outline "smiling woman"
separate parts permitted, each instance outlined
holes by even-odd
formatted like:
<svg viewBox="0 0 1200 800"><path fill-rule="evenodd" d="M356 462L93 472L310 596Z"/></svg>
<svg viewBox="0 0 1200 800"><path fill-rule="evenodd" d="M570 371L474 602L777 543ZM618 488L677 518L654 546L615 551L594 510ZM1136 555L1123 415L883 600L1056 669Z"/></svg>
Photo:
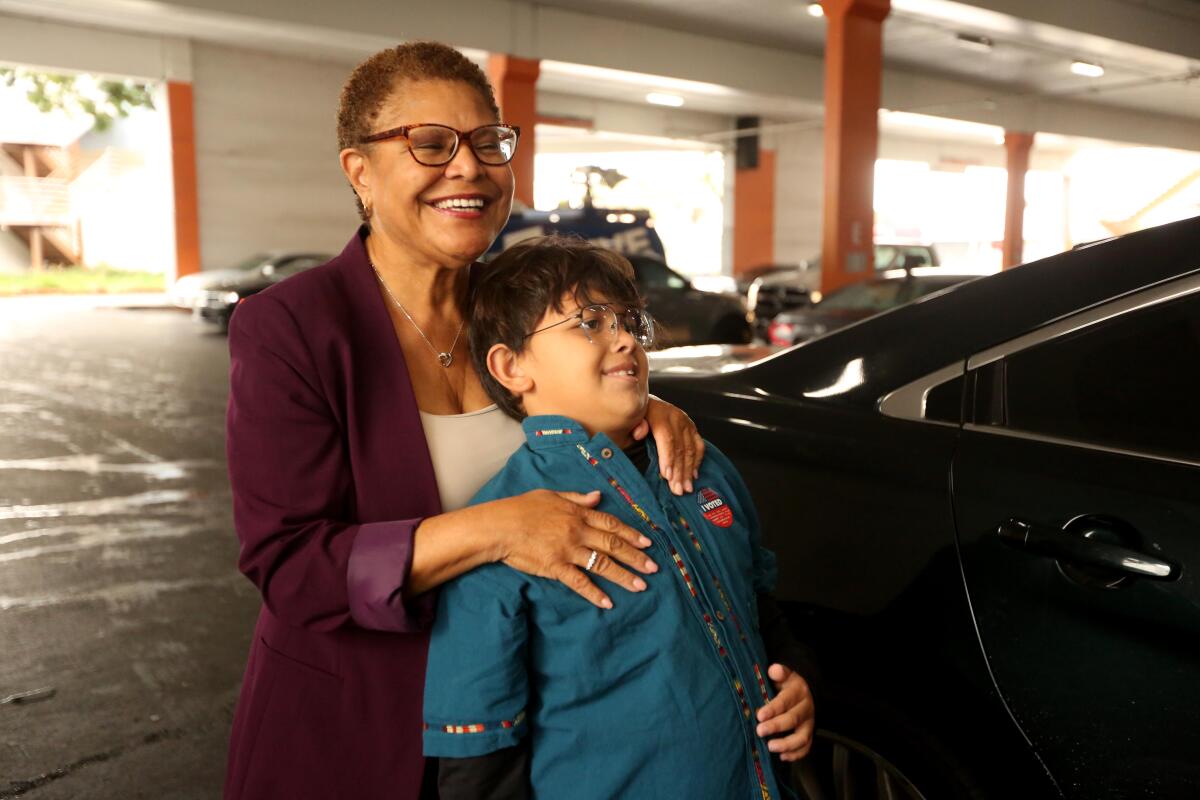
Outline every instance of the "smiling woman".
<svg viewBox="0 0 1200 800"><path fill-rule="evenodd" d="M358 66L344 88L338 115L339 158L364 223L339 256L245 300L230 324L231 380L227 445L241 568L264 597L231 734L225 798L342 797L364 800L437 796L421 754L422 692L433 588L480 565L500 561L530 574L557 579L603 610L613 603L590 577L598 575L622 592L645 589L634 573L657 569L641 552L647 541L612 516L593 510L599 496L540 490L467 508L463 505L524 440L520 427L489 401L466 349L469 291L476 262L508 220L515 182L510 164L520 132L502 123L491 87L478 67L449 46L419 41L380 52ZM689 490L704 448L690 420L675 407L652 399L634 434L655 436L661 471L676 492ZM583 572L593 552L604 556L604 566Z"/></svg>

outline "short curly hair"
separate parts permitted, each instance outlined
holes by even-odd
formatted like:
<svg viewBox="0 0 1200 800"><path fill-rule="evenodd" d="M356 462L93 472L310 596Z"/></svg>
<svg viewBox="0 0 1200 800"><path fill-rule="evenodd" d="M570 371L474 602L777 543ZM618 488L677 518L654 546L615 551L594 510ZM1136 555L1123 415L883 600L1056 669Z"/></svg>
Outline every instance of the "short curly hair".
<svg viewBox="0 0 1200 800"><path fill-rule="evenodd" d="M484 71L453 47L433 41L414 41L378 52L359 64L352 72L341 92L337 117L337 131L339 151L360 145L362 139L372 132L382 106L391 97L401 92L404 83L426 80L459 81L476 91L498 121L500 114L493 89ZM356 192L355 200L361 219L368 219Z"/></svg>
<svg viewBox="0 0 1200 800"><path fill-rule="evenodd" d="M471 355L478 375L487 394L509 416L519 421L526 416L521 400L510 392L491 375L487 365L487 352L496 344L503 344L519 355L525 350L529 333L550 309L562 313L567 295L580 307L599 302L614 303L639 307L645 306L636 285L634 268L624 256L576 237L552 235L524 240L510 247L478 270L471 292L469 335Z"/></svg>

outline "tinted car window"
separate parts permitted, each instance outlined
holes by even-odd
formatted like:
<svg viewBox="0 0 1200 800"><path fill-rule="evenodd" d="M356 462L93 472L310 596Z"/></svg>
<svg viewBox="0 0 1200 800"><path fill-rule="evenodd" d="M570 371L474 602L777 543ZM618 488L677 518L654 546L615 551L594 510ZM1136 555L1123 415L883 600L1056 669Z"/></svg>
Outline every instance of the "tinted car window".
<svg viewBox="0 0 1200 800"><path fill-rule="evenodd" d="M630 260L635 269L637 283L644 289L658 289L662 288L675 289L687 288L688 282L659 261L647 258L635 258Z"/></svg>
<svg viewBox="0 0 1200 800"><path fill-rule="evenodd" d="M1005 358L1005 415L1008 428L1150 453L1200 459L1200 428L1196 410L1200 396L1200 296L1192 296L1134 311Z"/></svg>
<svg viewBox="0 0 1200 800"><path fill-rule="evenodd" d="M881 311L902 303L901 293L904 283L901 279L853 284L831 293L818 306L821 310L834 309L872 310Z"/></svg>

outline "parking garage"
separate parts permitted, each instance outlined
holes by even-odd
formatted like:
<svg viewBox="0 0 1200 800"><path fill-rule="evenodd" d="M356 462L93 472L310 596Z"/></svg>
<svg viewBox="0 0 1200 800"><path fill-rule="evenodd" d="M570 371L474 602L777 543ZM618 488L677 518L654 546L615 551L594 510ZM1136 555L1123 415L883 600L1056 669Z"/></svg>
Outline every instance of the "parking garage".
<svg viewBox="0 0 1200 800"><path fill-rule="evenodd" d="M773 593L805 657L817 716L811 746L779 785L800 797L1192 797L1200 787L1200 746L1188 718L1196 703L1195 489L1200 451L1190 410L1200 346L1195 320L1200 288L1200 5L1190 0L1024 3L1013 0L854 0L678 3L474 0L438 8L363 0L337 5L171 0L151 4L0 1L0 501L0 798L297 796L259 771L231 790L227 760L250 653L261 642L293 669L349 682L338 656L315 659L296 643L334 630L402 637L359 616L255 624L267 590L247 579L227 454L231 318L254 293L282 297L286 282L341 254L361 222L338 154L338 96L356 63L403 41L434 40L453 46L489 78L504 124L521 129L511 163L513 207L485 256L548 232L579 236L626 255L661 338L649 358L650 392L685 412L743 476L779 572ZM395 296L380 294L400 335L443 354ZM379 797L348 773L324 796ZM421 480L407 471L383 483L400 495ZM95 91L115 105L100 124ZM71 103L45 88L70 85Z"/></svg>

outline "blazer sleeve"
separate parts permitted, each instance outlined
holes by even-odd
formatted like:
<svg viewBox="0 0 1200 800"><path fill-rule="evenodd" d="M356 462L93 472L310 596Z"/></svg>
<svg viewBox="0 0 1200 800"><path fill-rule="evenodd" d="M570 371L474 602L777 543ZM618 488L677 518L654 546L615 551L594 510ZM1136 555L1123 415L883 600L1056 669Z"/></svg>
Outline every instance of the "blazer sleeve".
<svg viewBox="0 0 1200 800"><path fill-rule="evenodd" d="M406 605L402 590L411 568L414 531L423 518L357 524L353 517L354 487L343 429L324 393L306 341L287 307L267 294L248 299L232 318L229 334L231 361L226 443L235 524L241 547L238 568L257 586L270 613L290 625L328 631L350 623L378 630L405 632L428 627L434 601L429 592Z"/></svg>

